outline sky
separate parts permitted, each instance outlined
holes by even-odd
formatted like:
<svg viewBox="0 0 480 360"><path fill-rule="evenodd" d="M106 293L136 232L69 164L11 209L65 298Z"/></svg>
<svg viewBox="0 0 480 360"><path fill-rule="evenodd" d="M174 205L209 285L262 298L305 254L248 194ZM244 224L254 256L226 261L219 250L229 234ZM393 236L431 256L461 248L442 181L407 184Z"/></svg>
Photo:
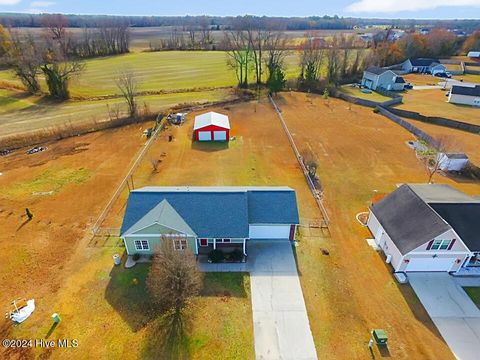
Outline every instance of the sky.
<svg viewBox="0 0 480 360"><path fill-rule="evenodd" d="M239 0L235 1L217 0L200 1L196 0L183 0L179 1L165 0L22 0L0 0L0 12L56 13L77 14L147 15L216 15L220 16L235 15L246 15L289 16L334 15L360 17L446 19L458 18L463 19L480 19L480 0Z"/></svg>

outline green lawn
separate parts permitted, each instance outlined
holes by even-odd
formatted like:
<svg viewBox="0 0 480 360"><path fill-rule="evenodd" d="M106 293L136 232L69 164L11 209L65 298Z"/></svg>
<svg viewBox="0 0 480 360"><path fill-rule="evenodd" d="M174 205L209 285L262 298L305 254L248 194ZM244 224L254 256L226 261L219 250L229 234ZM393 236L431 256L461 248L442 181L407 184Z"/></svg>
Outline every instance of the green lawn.
<svg viewBox="0 0 480 360"><path fill-rule="evenodd" d="M390 100L392 99L390 98L382 95L374 91L371 93L363 93L359 88L355 87L355 88L349 85L344 85L346 86L342 86L340 90L344 93L348 95L363 99L379 102L384 102Z"/></svg>
<svg viewBox="0 0 480 360"><path fill-rule="evenodd" d="M463 287L464 290L476 305L480 308L480 287Z"/></svg>
<svg viewBox="0 0 480 360"><path fill-rule="evenodd" d="M137 74L140 82L139 91L154 91L187 89L234 86L237 82L234 72L226 64L227 56L225 52L215 51L168 51L164 52L140 52L108 57L85 60L86 67L82 74L71 81L71 96L76 97L90 97L110 95L119 93L115 83L115 79L118 73L124 69L131 69ZM288 68L287 75L293 77L298 75L298 59L296 54L290 54L285 60ZM17 85L21 85L11 71L0 71L0 81ZM46 89L43 79L40 79L44 92ZM253 80L253 70L251 74Z"/></svg>

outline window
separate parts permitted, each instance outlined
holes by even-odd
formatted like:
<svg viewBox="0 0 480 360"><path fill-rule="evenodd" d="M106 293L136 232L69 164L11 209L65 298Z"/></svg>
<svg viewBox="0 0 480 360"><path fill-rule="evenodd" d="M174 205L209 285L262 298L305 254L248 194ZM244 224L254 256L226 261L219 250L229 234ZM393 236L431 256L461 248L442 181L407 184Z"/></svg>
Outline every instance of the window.
<svg viewBox="0 0 480 360"><path fill-rule="evenodd" d="M208 239L204 238L202 239L200 239L200 246L204 247L208 246Z"/></svg>
<svg viewBox="0 0 480 360"><path fill-rule="evenodd" d="M174 250L181 251L186 249L187 247L187 240L184 238L177 238L179 239L174 239L173 242L174 246Z"/></svg>
<svg viewBox="0 0 480 360"><path fill-rule="evenodd" d="M223 242L226 243L230 243L231 241L231 239L227 238L223 239Z"/></svg>
<svg viewBox="0 0 480 360"><path fill-rule="evenodd" d="M140 250L138 251L146 250L150 250L149 244L148 240L134 240L135 250Z"/></svg>
<svg viewBox="0 0 480 360"><path fill-rule="evenodd" d="M434 240L434 241L431 247L430 246L430 250L448 250L449 247L451 243L451 240Z"/></svg>

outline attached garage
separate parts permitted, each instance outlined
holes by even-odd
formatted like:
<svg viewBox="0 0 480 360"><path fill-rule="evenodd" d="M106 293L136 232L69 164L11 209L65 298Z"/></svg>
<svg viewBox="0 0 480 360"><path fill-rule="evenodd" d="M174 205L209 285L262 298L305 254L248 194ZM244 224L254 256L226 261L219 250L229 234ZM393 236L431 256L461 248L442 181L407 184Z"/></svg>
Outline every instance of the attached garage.
<svg viewBox="0 0 480 360"><path fill-rule="evenodd" d="M249 239L289 239L290 235L290 231L291 225L249 225Z"/></svg>
<svg viewBox="0 0 480 360"><path fill-rule="evenodd" d="M228 116L221 114L213 112L202 114L195 117L194 132L194 139L197 141L228 141L229 137L230 125Z"/></svg>
<svg viewBox="0 0 480 360"><path fill-rule="evenodd" d="M431 257L425 258L411 258L404 261L408 261L408 264L404 271L407 272L442 272L447 272L451 270L455 263L456 258L445 258L435 257Z"/></svg>

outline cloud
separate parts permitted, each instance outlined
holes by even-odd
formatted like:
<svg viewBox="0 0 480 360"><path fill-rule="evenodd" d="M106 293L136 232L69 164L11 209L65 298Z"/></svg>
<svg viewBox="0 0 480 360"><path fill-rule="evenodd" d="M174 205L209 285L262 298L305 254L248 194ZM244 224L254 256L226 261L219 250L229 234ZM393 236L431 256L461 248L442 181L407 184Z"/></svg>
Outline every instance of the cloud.
<svg viewBox="0 0 480 360"><path fill-rule="evenodd" d="M0 0L0 5L13 5L17 4L22 0Z"/></svg>
<svg viewBox="0 0 480 360"><path fill-rule="evenodd" d="M359 0L347 6L346 10L351 12L382 13L393 13L405 11L414 11L435 9L441 7L480 6L480 0L399 0L401 1L393 0Z"/></svg>
<svg viewBox="0 0 480 360"><path fill-rule="evenodd" d="M33 8L40 8L47 7L51 6L55 4L55 2L49 1L34 1L30 3L30 6Z"/></svg>

